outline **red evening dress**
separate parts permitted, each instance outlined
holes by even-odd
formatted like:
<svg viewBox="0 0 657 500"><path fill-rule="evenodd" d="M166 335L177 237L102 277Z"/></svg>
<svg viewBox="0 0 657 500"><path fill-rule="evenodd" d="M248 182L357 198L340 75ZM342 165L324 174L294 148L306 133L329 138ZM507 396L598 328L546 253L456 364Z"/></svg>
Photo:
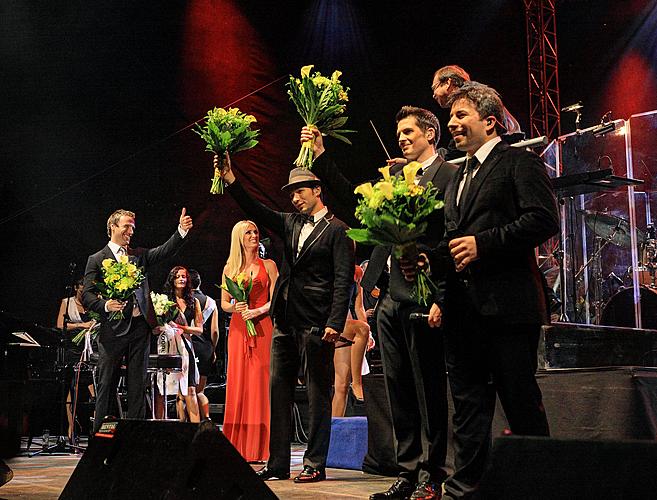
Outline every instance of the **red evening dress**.
<svg viewBox="0 0 657 500"><path fill-rule="evenodd" d="M257 336L248 336L245 322L239 313L233 313L230 321L228 339L228 353L226 395L223 429L225 435L233 445L247 461L266 461L269 455L269 440L270 418L269 387L270 352L272 336L272 322L267 314L254 320ZM269 301L269 278L262 260L258 258L259 270L253 281L253 286L247 303L250 309L261 307Z"/></svg>

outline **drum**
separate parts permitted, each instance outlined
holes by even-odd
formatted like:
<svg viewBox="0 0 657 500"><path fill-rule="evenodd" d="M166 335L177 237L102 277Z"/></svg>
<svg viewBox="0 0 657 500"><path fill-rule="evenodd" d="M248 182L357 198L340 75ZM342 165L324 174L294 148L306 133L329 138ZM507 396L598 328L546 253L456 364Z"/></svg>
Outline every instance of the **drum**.
<svg viewBox="0 0 657 500"><path fill-rule="evenodd" d="M635 327L634 301L633 296L633 288L625 288L620 290L610 298L604 307L600 324L610 326ZM657 289L641 286L640 292L642 327L650 329L657 329Z"/></svg>

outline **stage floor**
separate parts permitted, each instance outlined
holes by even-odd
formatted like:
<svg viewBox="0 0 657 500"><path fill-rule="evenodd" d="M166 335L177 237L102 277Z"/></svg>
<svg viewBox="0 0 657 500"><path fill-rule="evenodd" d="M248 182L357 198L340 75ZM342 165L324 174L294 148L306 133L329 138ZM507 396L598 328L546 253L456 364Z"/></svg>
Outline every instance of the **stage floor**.
<svg viewBox="0 0 657 500"><path fill-rule="evenodd" d="M77 464L81 455L70 454L44 455L29 457L24 452L21 456L6 460L14 472L14 478L8 483L0 488L0 500L25 498L32 500L46 500L58 498ZM343 499L359 499L368 498L371 493L386 490L395 478L365 474L360 471L337 469L327 469L327 481L305 485L297 485L291 479L286 481L270 481L266 483L280 499L316 499L320 498ZM302 456L305 449L301 446L293 445L292 460L292 477L302 469ZM262 465L253 465L254 470ZM24 441L22 450L27 446Z"/></svg>

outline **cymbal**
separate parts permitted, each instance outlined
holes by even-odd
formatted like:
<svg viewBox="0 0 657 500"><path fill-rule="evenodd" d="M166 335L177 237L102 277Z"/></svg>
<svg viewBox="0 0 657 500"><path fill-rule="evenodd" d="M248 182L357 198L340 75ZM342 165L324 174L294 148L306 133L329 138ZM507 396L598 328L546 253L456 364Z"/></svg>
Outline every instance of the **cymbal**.
<svg viewBox="0 0 657 500"><path fill-rule="evenodd" d="M584 216L586 226L594 232L598 236L617 246L624 247L631 247L630 225L626 219L602 212L590 211L586 211ZM645 234L637 228L637 243L642 244L645 239Z"/></svg>

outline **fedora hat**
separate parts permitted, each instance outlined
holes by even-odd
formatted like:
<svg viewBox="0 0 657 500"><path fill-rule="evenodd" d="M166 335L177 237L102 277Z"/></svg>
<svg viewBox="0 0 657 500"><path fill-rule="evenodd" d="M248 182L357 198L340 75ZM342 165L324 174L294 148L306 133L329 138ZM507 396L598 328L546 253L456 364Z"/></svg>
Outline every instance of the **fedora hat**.
<svg viewBox="0 0 657 500"><path fill-rule="evenodd" d="M290 171L288 184L284 185L280 190L285 191L295 188L294 189L305 186L322 184L320 180L313 172L309 170L304 168L298 167Z"/></svg>

